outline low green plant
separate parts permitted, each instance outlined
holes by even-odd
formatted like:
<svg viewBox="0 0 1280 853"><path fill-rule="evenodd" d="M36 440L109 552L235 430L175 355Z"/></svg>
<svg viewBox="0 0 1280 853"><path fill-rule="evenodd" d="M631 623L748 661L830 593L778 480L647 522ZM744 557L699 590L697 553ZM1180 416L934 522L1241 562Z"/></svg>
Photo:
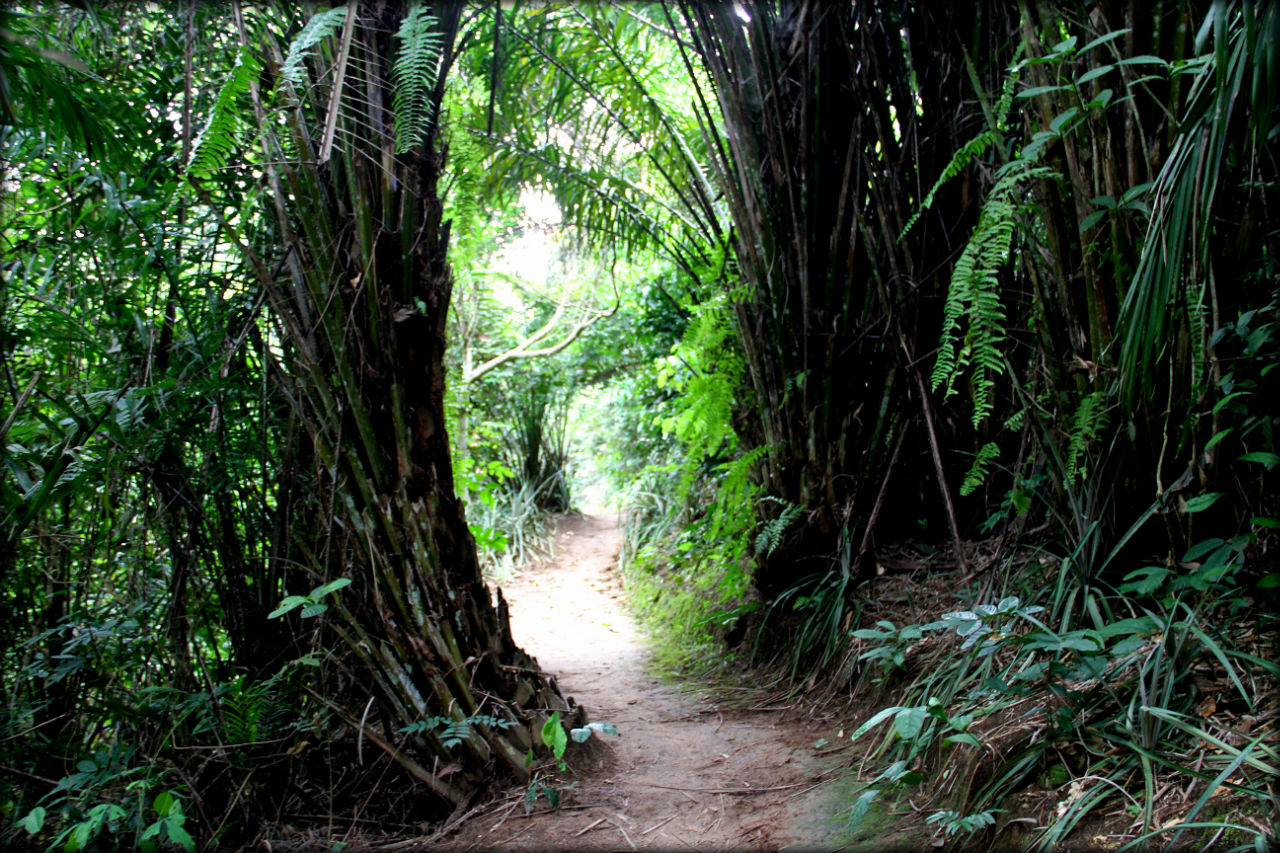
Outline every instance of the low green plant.
<svg viewBox="0 0 1280 853"><path fill-rule="evenodd" d="M994 824L996 820L995 815L1003 810L997 809L991 809L966 815L953 810L941 810L932 814L926 819L927 823L936 824L945 836L949 838L960 833L971 834Z"/></svg>
<svg viewBox="0 0 1280 853"><path fill-rule="evenodd" d="M342 577L318 586L306 595L290 595L285 597L277 608L267 615L269 619L280 618L298 608L302 608L300 616L304 619L318 616L327 611L329 606L320 600L326 596L351 584L351 579Z"/></svg>
<svg viewBox="0 0 1280 853"><path fill-rule="evenodd" d="M164 785L164 774L148 767L130 765L134 756L133 749L114 749L98 752L79 761L75 771L64 778L15 824L33 838L48 830L54 832L48 851L58 849L70 853L90 849L132 846L149 853L166 844L180 845L188 853L193 853L197 845L185 826L187 820L179 791L166 787L152 797L151 792Z"/></svg>
<svg viewBox="0 0 1280 853"><path fill-rule="evenodd" d="M596 722L572 729L567 733L558 712L553 712L545 722L540 732L540 740L550 750L560 772L567 770L564 756L570 742L583 743L596 736L619 737L619 732L613 724ZM531 812L540 797L545 797L553 811L560 807L563 792L577 788L577 781L566 785L553 785L540 776L535 776L525 793L523 800L526 813ZM526 757L526 764L531 764L534 758L533 750Z"/></svg>

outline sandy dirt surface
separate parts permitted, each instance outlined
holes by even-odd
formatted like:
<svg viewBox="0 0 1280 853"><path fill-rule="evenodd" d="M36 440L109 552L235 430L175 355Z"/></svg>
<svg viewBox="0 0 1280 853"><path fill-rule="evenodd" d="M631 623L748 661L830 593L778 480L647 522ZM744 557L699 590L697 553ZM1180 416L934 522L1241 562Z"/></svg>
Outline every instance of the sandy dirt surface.
<svg viewBox="0 0 1280 853"><path fill-rule="evenodd" d="M832 849L829 815L837 808L830 785L841 769L813 745L823 732L785 707L732 709L658 679L645 670L645 644L626 608L615 564L621 536L611 515L569 516L560 522L553 559L503 586L511 611L513 635L588 713L590 721L615 724L621 736L568 745L566 773L550 767L543 780L565 790L560 810L552 811L541 797L530 814L518 789L461 824L443 843L464 850L649 850Z"/></svg>

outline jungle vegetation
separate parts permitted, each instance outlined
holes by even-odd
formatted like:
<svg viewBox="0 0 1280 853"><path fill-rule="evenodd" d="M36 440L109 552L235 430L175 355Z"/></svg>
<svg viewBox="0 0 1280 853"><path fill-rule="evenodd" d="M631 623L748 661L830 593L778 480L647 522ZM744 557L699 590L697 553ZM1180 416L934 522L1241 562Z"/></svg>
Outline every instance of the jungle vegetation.
<svg viewBox="0 0 1280 853"><path fill-rule="evenodd" d="M585 488L608 496L626 523L623 567L637 612L685 637L665 665L707 673L742 666L781 685L879 708L860 722L866 785L846 807L851 827L909 791L946 839L1048 850L1104 819L1128 850L1207 842L1260 850L1278 842L1277 688L1280 371L1279 163L1280 11L1274 2L1019 1L954 4L795 0L628 2L93 2L16 4L0 13L0 664L0 840L44 850L248 846L277 824L443 821L498 784L530 780L556 741L544 733L582 718L510 635L500 581L540 549L547 517L580 506ZM1027 790L1053 793L1017 812Z"/></svg>

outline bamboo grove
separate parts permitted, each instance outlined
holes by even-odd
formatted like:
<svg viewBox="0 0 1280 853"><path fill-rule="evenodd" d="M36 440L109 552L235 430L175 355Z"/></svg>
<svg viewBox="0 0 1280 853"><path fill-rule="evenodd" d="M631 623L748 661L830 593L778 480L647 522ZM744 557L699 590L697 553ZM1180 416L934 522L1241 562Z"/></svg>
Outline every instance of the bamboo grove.
<svg viewBox="0 0 1280 853"><path fill-rule="evenodd" d="M175 3L27 4L0 13L0 246L0 593L3 597L0 762L6 842L65 848L249 845L279 824L394 819L422 835L504 783L530 781L556 740L545 733L587 718L512 638L493 566L535 548L542 517L574 506L574 450L599 458L628 530L622 559L635 608L668 596L657 615L722 667L730 654L798 689L882 700L856 735L896 730L868 752L883 772L847 804L851 825L924 778L953 830L977 843L1030 780L1063 772L1072 796L1020 843L1047 850L1124 796L1138 804L1129 837L1162 845L1204 822L1220 785L1232 799L1221 825L1264 850L1277 826L1237 815L1275 814L1277 537L1277 172L1280 11L1273 2L980 2L971 7L816 0L638 3ZM532 189L551 197L564 224L559 288L495 297L497 255L529 228L519 209ZM913 565L957 600L946 617L907 624L877 618L894 586L884 569L904 547L926 555ZM1192 780L1177 822L1167 820L1169 779ZM1029 696L1054 708L1033 724L1012 722Z"/></svg>

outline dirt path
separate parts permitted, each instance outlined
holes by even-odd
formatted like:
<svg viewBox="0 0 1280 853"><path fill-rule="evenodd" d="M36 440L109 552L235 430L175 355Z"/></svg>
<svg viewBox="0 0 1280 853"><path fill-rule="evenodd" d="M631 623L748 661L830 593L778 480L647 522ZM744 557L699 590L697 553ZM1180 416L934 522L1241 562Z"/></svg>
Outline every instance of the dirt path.
<svg viewBox="0 0 1280 853"><path fill-rule="evenodd" d="M447 842L462 849L613 850L652 849L830 849L828 816L840 806L832 801L829 782L838 775L838 768L815 754L814 742L825 733L797 720L785 709L764 707L748 711L724 708L665 685L644 671L645 643L626 609L615 566L621 536L611 516L601 515L564 518L556 539L555 559L506 585L514 636L558 681L562 689L587 708L592 722L613 723L621 734L590 749L571 743L566 754L570 772L546 777L551 785L577 784L563 794L562 808L552 812L543 798L528 815L519 792L461 825Z"/></svg>

